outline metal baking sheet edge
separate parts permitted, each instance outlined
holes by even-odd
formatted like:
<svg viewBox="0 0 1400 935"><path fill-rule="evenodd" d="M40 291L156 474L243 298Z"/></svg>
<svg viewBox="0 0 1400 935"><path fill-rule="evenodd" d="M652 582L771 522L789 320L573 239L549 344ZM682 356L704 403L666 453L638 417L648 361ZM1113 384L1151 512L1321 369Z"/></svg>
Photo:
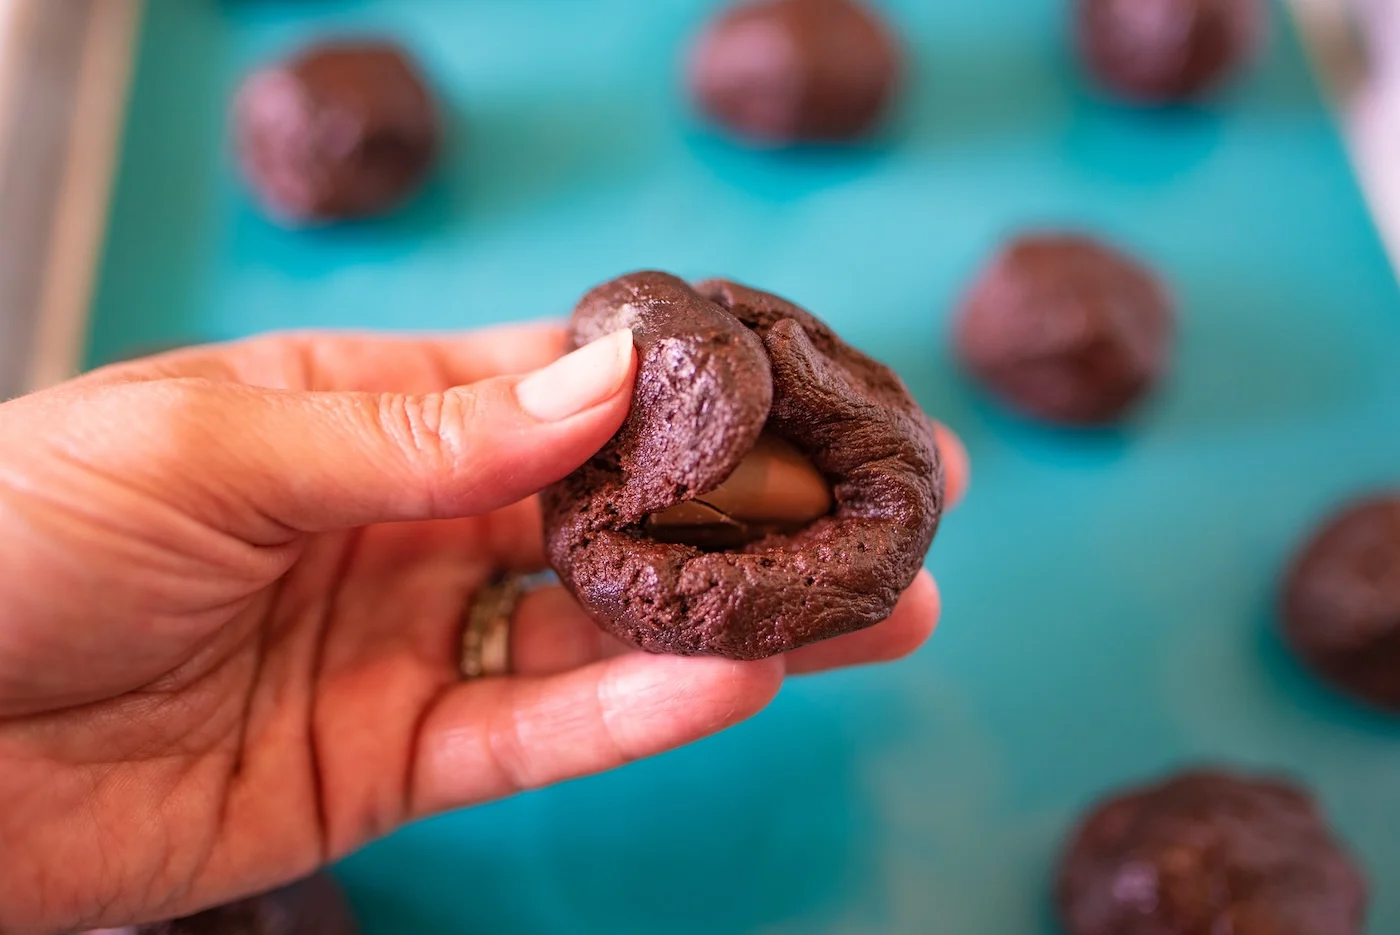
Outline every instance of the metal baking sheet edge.
<svg viewBox="0 0 1400 935"><path fill-rule="evenodd" d="M59 381L77 372L83 353L90 298L101 252L140 20L142 0L0 0L0 400Z"/></svg>

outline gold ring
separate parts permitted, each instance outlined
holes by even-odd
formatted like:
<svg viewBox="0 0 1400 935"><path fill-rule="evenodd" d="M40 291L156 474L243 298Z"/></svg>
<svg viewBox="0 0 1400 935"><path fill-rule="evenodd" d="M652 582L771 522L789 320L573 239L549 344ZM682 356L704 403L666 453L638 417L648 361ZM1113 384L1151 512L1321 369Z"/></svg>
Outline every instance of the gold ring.
<svg viewBox="0 0 1400 935"><path fill-rule="evenodd" d="M475 594L466 611L461 645L460 670L463 679L504 676L510 672L510 632L512 616L523 592L522 579L514 574L500 577L486 585Z"/></svg>

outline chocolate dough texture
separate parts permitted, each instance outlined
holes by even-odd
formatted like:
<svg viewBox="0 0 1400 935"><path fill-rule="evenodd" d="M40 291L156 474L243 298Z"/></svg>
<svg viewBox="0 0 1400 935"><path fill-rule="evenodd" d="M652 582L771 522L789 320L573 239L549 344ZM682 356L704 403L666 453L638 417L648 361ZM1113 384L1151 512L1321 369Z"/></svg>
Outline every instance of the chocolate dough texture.
<svg viewBox="0 0 1400 935"><path fill-rule="evenodd" d="M287 61L259 70L246 80L235 102L234 131L237 152L245 177L271 213L289 224L311 224L376 215L394 208L418 189L434 164L440 146L440 124L436 106L425 83L405 51L385 41L316 45Z"/></svg>
<svg viewBox="0 0 1400 935"><path fill-rule="evenodd" d="M1017 238L1004 247L970 288L955 322L955 345L963 367L999 400L1035 419L1075 427L1116 422L1157 383L1168 368L1174 344L1174 310L1166 288L1147 268L1119 251L1087 237L1071 234L1035 234Z"/></svg>
<svg viewBox="0 0 1400 935"><path fill-rule="evenodd" d="M1282 595L1283 637L1299 658L1325 680L1350 695L1391 712L1400 714L1400 492L1356 501L1325 522L1300 550L1287 576Z"/></svg>
<svg viewBox="0 0 1400 935"><path fill-rule="evenodd" d="M1076 28L1079 53L1087 69L1099 83L1123 99L1146 104L1163 104L1196 98L1216 89L1252 58L1267 28L1267 10L1264 0L1077 0Z"/></svg>
<svg viewBox="0 0 1400 935"><path fill-rule="evenodd" d="M1088 814L1061 856L1055 897L1061 924L1070 935L1362 935L1367 899L1365 878L1330 831L1322 814L1305 791L1285 781L1212 772L1187 772L1150 786L1129 790L1105 800Z"/></svg>
<svg viewBox="0 0 1400 935"><path fill-rule="evenodd" d="M94 930L86 935L357 935L358 929L342 891L329 874L319 873L284 888L218 907L181 919L115 929Z"/></svg>
<svg viewBox="0 0 1400 935"><path fill-rule="evenodd" d="M650 652L757 659L863 628L883 620L920 568L941 514L944 476L929 423L896 375L852 348L809 312L776 296L722 280L692 285L662 272L641 272L610 281L585 295L570 320L574 347L625 327L633 331L640 361L631 411L622 429L596 457L544 494L545 537L549 559L562 580L602 627ZM652 538L648 518L717 489L759 444L760 436L775 437L807 459L830 485L834 507L796 531L773 532L739 546L723 549Z"/></svg>
<svg viewBox="0 0 1400 935"><path fill-rule="evenodd" d="M750 0L727 9L706 29L693 48L689 62L689 86L694 99L705 114L737 136L768 145L845 141L866 135L877 127L895 99L901 82L902 54L896 39L874 11L858 0Z"/></svg>

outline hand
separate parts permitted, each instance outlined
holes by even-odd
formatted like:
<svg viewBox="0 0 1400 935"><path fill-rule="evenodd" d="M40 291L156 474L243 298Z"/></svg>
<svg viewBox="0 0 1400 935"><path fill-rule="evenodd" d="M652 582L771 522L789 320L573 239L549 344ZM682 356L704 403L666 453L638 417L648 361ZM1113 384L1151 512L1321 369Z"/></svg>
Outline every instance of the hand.
<svg viewBox="0 0 1400 935"><path fill-rule="evenodd" d="M912 651L931 633L939 606L933 581L922 573L886 622L864 631L758 663L635 653L602 634L558 586L529 593L513 618L513 676L461 682L456 663L463 608L494 572L543 567L536 491L577 467L610 437L625 418L635 363L627 331L559 359L564 339L557 327L525 327L436 341L293 335L183 351L99 371L0 408L0 933L37 933L178 916L291 880L413 819L612 767L696 740L756 713L775 695L784 674L891 659ZM965 456L949 436L950 487L966 483Z"/></svg>

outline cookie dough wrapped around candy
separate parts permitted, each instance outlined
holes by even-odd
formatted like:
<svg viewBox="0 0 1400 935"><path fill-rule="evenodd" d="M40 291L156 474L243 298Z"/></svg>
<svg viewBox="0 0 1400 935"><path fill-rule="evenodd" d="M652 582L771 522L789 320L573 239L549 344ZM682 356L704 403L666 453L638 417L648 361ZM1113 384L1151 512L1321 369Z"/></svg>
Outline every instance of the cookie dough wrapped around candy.
<svg viewBox="0 0 1400 935"><path fill-rule="evenodd" d="M893 372L850 347L812 314L776 296L722 280L691 285L664 273L642 271L609 282L586 294L571 317L571 341L576 347L625 326L633 331L640 362L630 415L604 450L544 495L545 535L551 565L601 627L652 652L759 659L883 621L918 572L937 526L943 503L943 474L930 423Z"/></svg>

